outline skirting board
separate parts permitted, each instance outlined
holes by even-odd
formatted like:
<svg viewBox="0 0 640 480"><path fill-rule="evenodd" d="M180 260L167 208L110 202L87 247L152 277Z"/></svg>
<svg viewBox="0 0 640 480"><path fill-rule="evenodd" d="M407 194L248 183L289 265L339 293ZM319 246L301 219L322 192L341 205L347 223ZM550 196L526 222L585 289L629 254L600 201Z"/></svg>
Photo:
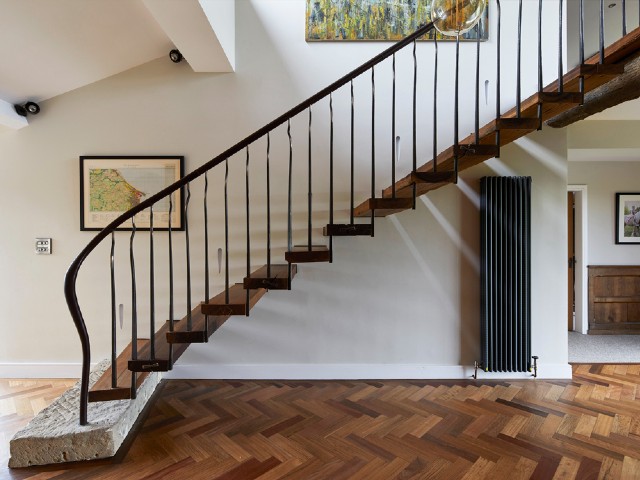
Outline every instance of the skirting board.
<svg viewBox="0 0 640 480"><path fill-rule="evenodd" d="M470 379L474 372L473 366L448 365L391 364L258 364L186 365L177 363L171 371L163 374L163 378L170 379L255 379L306 380L405 379ZM0 378L78 378L80 374L80 364L0 364ZM552 364L538 363L538 377L549 379L569 379L573 376L570 364ZM488 373L478 369L479 380L522 379L531 378L532 373Z"/></svg>
<svg viewBox="0 0 640 480"><path fill-rule="evenodd" d="M172 371L165 373L163 378L170 379L248 379L310 380L403 379L470 379L474 372L473 366L446 365L388 364L283 364L209 365L182 365L178 363L174 366ZM555 379L572 379L572 369L570 364L550 364L538 363L538 378ZM478 380L521 379L532 379L532 373L490 373L478 370Z"/></svg>

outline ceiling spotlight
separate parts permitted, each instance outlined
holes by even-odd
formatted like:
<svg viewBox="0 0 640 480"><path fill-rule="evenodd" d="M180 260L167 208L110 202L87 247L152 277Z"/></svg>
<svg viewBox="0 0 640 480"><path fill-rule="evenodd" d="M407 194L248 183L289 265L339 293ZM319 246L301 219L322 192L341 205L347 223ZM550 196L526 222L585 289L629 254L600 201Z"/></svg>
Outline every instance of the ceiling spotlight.
<svg viewBox="0 0 640 480"><path fill-rule="evenodd" d="M34 115L38 114L40 111L40 107L37 103L29 101L22 105L14 105L14 108L17 114L25 117L29 114Z"/></svg>
<svg viewBox="0 0 640 480"><path fill-rule="evenodd" d="M177 63L178 63L182 61L183 57L179 50L175 49L174 49L170 51L169 56L172 62Z"/></svg>

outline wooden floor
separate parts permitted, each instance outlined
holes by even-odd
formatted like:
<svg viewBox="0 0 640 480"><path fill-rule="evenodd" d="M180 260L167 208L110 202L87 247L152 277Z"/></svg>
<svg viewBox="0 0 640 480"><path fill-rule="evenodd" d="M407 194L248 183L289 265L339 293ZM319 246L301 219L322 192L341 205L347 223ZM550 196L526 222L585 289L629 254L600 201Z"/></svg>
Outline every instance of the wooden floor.
<svg viewBox="0 0 640 480"><path fill-rule="evenodd" d="M0 425L4 441L0 478L35 479L263 479L512 479L640 479L640 365L575 365L573 381L480 382L374 381L285 382L267 381L167 381L135 441L120 463L10 470L6 466L6 444L11 435L33 415L72 382L0 382Z"/></svg>

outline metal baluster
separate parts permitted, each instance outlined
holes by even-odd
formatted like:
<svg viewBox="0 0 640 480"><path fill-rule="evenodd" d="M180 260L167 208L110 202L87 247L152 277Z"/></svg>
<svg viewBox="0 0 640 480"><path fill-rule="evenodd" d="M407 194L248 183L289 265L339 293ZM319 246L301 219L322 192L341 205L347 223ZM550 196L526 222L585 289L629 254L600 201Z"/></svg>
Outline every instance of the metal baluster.
<svg viewBox="0 0 640 480"><path fill-rule="evenodd" d="M186 184L187 193L185 202L184 213L185 234L186 256L186 270L187 292L187 330L192 331L191 299L191 279L190 256L189 226L188 219L188 209L191 195L190 192L190 183Z"/></svg>
<svg viewBox="0 0 640 480"><path fill-rule="evenodd" d="M543 83L542 40L542 0L539 0L538 9L538 92L543 92ZM538 126L538 130L542 130L543 119L542 118L542 102L539 101L537 106Z"/></svg>
<svg viewBox="0 0 640 480"><path fill-rule="evenodd" d="M372 76L371 74L372 104L372 108L371 141L372 145L371 150L372 150L371 159L371 199L375 198L375 176L376 172L375 167L375 137L376 139L375 130L375 67L371 68ZM374 237L375 212L372 208L371 213L371 236Z"/></svg>
<svg viewBox="0 0 640 480"><path fill-rule="evenodd" d="M248 279L251 275L251 253L250 230L250 206L249 191L250 187L249 182L249 164L250 160L249 145L246 149L245 185L246 203L246 247L247 251L246 256L246 273ZM249 317L250 303L250 289L246 288L246 302L245 315Z"/></svg>
<svg viewBox="0 0 640 480"><path fill-rule="evenodd" d="M267 194L267 278L271 279L271 221L270 198L270 135L271 134L267 133L267 145L266 168Z"/></svg>
<svg viewBox="0 0 640 480"><path fill-rule="evenodd" d="M204 174L204 198L203 202L204 224L205 259L205 302L209 302L210 297L209 261L209 246L208 223L208 204L207 200L208 188L208 182L207 171ZM208 315L204 315L204 334L205 341L208 341L209 336L208 331L209 322Z"/></svg>
<svg viewBox="0 0 640 480"><path fill-rule="evenodd" d="M501 116L501 45L501 7L500 0L496 0L497 8L497 21L496 44L496 118L496 122ZM496 145L500 148L500 137L501 133L498 128L496 131Z"/></svg>
<svg viewBox="0 0 640 480"><path fill-rule="evenodd" d="M517 37L517 70L516 93L516 107L517 119L521 118L521 41L522 19L522 0L519 0L518 20Z"/></svg>
<svg viewBox="0 0 640 480"><path fill-rule="evenodd" d="M599 63L604 65L604 38L605 34L604 19L604 0L600 0L600 6L599 29Z"/></svg>
<svg viewBox="0 0 640 480"><path fill-rule="evenodd" d="M150 360L155 360L155 301L154 256L154 246L153 235L154 231L153 204L150 208L150 220L149 237L150 243L149 247L150 251Z"/></svg>
<svg viewBox="0 0 640 480"><path fill-rule="evenodd" d="M169 331L174 332L174 283L173 264L172 241L173 194L169 194L169 211L168 234L169 278ZM169 344L169 367L171 370L173 363L173 344Z"/></svg>
<svg viewBox="0 0 640 480"><path fill-rule="evenodd" d="M580 0L579 7L579 48L580 66L584 65L585 61L584 44L584 0ZM584 76L581 75L579 79L579 89L581 94L584 94L585 86L584 80Z"/></svg>
<svg viewBox="0 0 640 480"><path fill-rule="evenodd" d="M476 145L480 143L479 130L479 102L480 68L480 22L476 26L476 74L475 97L475 131L474 129L475 143Z"/></svg>
<svg viewBox="0 0 640 480"><path fill-rule="evenodd" d="M115 235L112 231L111 238L110 263L111 291L111 317L112 322L111 341L111 382L112 388L117 388L117 353L116 349L117 335L116 306L115 274Z"/></svg>
<svg viewBox="0 0 640 480"><path fill-rule="evenodd" d="M351 102L350 121L350 222L349 222L352 226L355 222L354 221L354 165L355 161L354 148L354 137L355 139L354 128L355 123L354 116L354 93L353 80L351 80L350 85Z"/></svg>
<svg viewBox="0 0 640 480"><path fill-rule="evenodd" d="M288 183L288 193L287 236L288 251L292 251L292 175L293 147L292 143L291 130L291 120L287 119L287 132L289 143L289 160ZM288 272L288 289L291 290L291 283L292 273L291 264L289 261Z"/></svg>
<svg viewBox="0 0 640 480"><path fill-rule="evenodd" d="M334 134L333 111L333 102L332 93L329 96L330 122L330 171L330 200L329 225L333 225L334 221ZM333 251L332 247L333 243L333 236L329 236L330 263L333 259Z"/></svg>
<svg viewBox="0 0 640 480"><path fill-rule="evenodd" d="M136 232L135 217L132 217L132 232L130 238L130 263L131 273L132 305L132 335L131 346L132 344L131 360L137 360L138 347L137 344L137 309L135 263L134 254L134 239ZM131 398L136 399L136 390L137 376L136 372L131 372Z"/></svg>
<svg viewBox="0 0 640 480"><path fill-rule="evenodd" d="M458 175L459 145L459 53L460 37L458 34L456 37L455 64L455 85L454 108L454 167L455 183L457 183Z"/></svg>
<svg viewBox="0 0 640 480"><path fill-rule="evenodd" d="M395 146L396 138L396 81L396 73L395 54L394 52L392 63L393 78L392 91L392 159L392 198L396 199L396 187L395 183L396 163L396 150Z"/></svg>
<svg viewBox="0 0 640 480"><path fill-rule="evenodd" d="M622 36L626 36L627 32L627 28L626 7L626 0L622 0Z"/></svg>
<svg viewBox="0 0 640 480"><path fill-rule="evenodd" d="M229 255L228 212L228 175L229 171L228 164L228 159L225 159L225 171L224 194L224 206L225 228L225 304L230 304L229 285Z"/></svg>
<svg viewBox="0 0 640 480"><path fill-rule="evenodd" d="M312 116L311 105L308 110L309 115L308 130L308 250L311 251L312 249L312 150L312 135L311 131L312 121Z"/></svg>
<svg viewBox="0 0 640 480"><path fill-rule="evenodd" d="M437 143L437 92L438 74L437 76L438 68L438 43L437 36L434 36L434 92L433 99L434 97L433 112L433 173L437 172L437 158L438 154Z"/></svg>
<svg viewBox="0 0 640 480"><path fill-rule="evenodd" d="M412 160L412 169L415 173L417 169L417 128L416 124L417 110L417 68L416 45L416 39L413 42L413 61L414 71L413 94L413 115L412 119L413 135L412 141L413 145ZM417 184L414 181L412 188L413 192L413 209L417 208L416 207Z"/></svg>
<svg viewBox="0 0 640 480"><path fill-rule="evenodd" d="M563 28L562 30L563 22L563 0L559 0L559 15L558 19L559 23L558 32L558 46L559 44L558 53L558 92L563 93L564 89L563 85L564 81L563 76L564 76L563 69Z"/></svg>

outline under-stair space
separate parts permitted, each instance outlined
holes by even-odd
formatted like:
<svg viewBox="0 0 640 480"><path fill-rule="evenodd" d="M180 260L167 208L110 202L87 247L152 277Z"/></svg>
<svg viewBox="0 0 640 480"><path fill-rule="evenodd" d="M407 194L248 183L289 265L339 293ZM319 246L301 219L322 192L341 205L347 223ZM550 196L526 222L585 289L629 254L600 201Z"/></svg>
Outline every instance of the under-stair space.
<svg viewBox="0 0 640 480"><path fill-rule="evenodd" d="M583 103L584 95L623 73L625 64L640 50L640 27L634 30L564 74L561 50L559 56L561 78L542 87L542 67L539 61L539 92L527 92L521 99L519 82L516 98L505 107L500 88L500 67L495 74L496 116L481 126L478 88L480 53L497 57L500 66L501 49L477 43L476 81L462 88L476 89L475 105L465 105L465 112L475 111L475 130L459 140L459 130L470 131L470 118L458 125L458 64L454 73L438 70L437 55L431 58L431 44L420 45L420 53L429 53L429 75L456 86L455 125L442 125L437 110L437 89L427 88L417 81L418 61L416 41L435 27L431 22L397 43L160 192L131 209L93 239L71 265L65 284L65 296L83 345L83 372L81 393L80 424L86 424L87 401L93 402L133 398L148 372L170 371L191 343L205 343L231 317L240 322L270 290L291 290L293 278L311 262L332 262L333 237L375 236L375 219L415 208L417 197L458 182L459 173L500 155L500 148L541 128L544 122ZM138 338L135 322L130 344L120 353L113 342L113 364L89 392L88 387L89 337L76 295L76 281L80 267L93 250L123 224L178 191L186 190L187 200L182 217L202 214L189 200L190 195L204 178L204 235L197 238L187 222L185 238L169 228L169 258L179 239L186 244L187 309L183 319L163 321L153 338ZM401 88L412 89L414 104L396 112L396 53L399 58L406 47L414 52L407 70L415 73ZM219 242L218 273L224 272L224 286L215 285L216 295L210 295L213 260L209 257L209 239L215 230ZM406 122L406 129L412 166L398 166L400 143L395 121L398 116L414 119ZM249 206L256 207L254 164L267 168L258 179L266 184L266 197L260 197L261 208L266 200L266 215L257 222ZM329 199L314 198L313 191L319 180L311 174L321 168L329 172ZM224 193L224 203L207 199L208 172L220 173L224 165L224 182L208 191ZM367 139L356 139L355 113L356 107L368 110ZM288 178L270 178L269 167L278 148L278 161L288 162ZM379 84L393 61L393 92L381 92ZM339 99L350 95L351 105L343 108L351 123L333 113ZM207 301L191 306L192 284L205 289ZM202 270L191 269L191 258L194 251L206 251ZM349 183L349 200L338 205L335 196L340 184ZM371 90L354 100L354 82L371 82ZM438 131L452 132L452 139L445 149L437 148ZM425 109L420 114L430 118L427 130L418 132L416 120L418 108ZM379 108L383 95L395 99L390 117ZM283 227L272 226L272 211L284 218L286 209L286 241ZM230 198L242 198L242 206L232 213L243 217L230 219ZM230 178L229 163L242 164L242 178ZM213 208L225 219L213 227L206 223ZM502 58L502 71L520 69L518 61ZM246 222L244 229L230 240L230 223L237 225ZM286 202L276 203L270 191L287 192ZM318 141L323 143L323 157L312 156ZM334 138L341 133L347 140L339 147ZM135 267L131 260L133 294L135 299ZM502 9L513 8L518 2L503 2ZM379 137L387 142L383 152L376 142ZM129 268L129 258L116 260ZM304 232L306 242L293 241ZM370 172L364 172L365 160L371 164ZM239 190L229 197L230 184ZM159 251L149 262L159 262ZM337 170L337 157L345 163ZM149 238L162 233L149 230ZM306 201L298 202L303 191ZM380 189L381 177L387 186ZM490 15L501 15L499 8ZM204 246L195 239L206 239ZM261 259L266 251L266 265ZM312 219L324 227L314 226Z"/></svg>

